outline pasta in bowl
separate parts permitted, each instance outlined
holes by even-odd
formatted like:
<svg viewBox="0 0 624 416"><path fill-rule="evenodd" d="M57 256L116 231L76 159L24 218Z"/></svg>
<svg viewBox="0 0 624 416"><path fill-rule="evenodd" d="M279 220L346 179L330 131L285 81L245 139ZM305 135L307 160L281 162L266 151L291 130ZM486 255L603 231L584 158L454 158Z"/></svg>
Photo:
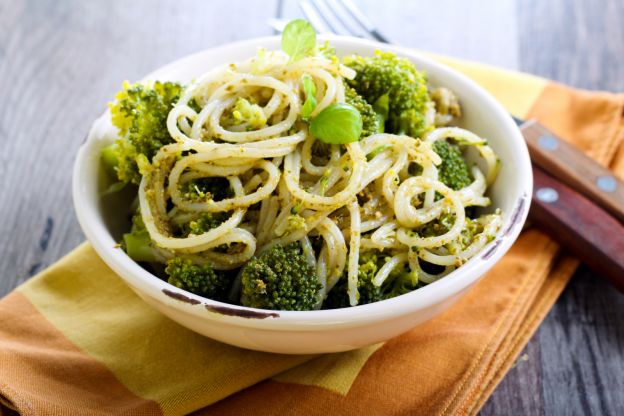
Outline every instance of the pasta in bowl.
<svg viewBox="0 0 624 416"><path fill-rule="evenodd" d="M526 215L526 197L531 194L527 151L510 119L492 98L464 77L401 49L379 53L377 43L341 38L292 48L281 39L282 50L273 47L278 39L257 40L190 57L157 71L144 82L125 86L110 106L110 111L97 121L76 163L74 184L75 204L82 227L100 255L146 301L185 326L216 339L249 348L286 353L328 352L357 348L398 334L442 311L482 275L508 249ZM484 129L473 104L491 117ZM111 217L111 205L127 208ZM104 163L93 164L100 154Z"/></svg>

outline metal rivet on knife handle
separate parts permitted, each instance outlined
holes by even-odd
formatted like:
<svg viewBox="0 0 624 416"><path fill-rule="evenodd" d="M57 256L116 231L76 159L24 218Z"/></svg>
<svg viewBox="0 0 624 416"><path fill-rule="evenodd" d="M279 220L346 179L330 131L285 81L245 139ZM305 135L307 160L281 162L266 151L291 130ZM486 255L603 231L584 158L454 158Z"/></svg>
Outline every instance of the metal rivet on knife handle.
<svg viewBox="0 0 624 416"><path fill-rule="evenodd" d="M613 283L620 291L624 292L624 233L624 225L591 200L546 173L538 167L533 166L534 190L531 207L530 220L541 231L546 231L560 244L568 251L597 271L597 275L605 278ZM592 183L596 180L594 176Z"/></svg>
<svg viewBox="0 0 624 416"><path fill-rule="evenodd" d="M553 203L557 201L559 197L558 192L554 189L549 187L545 187L543 188L539 188L536 192L536 197L541 201L547 203Z"/></svg>
<svg viewBox="0 0 624 416"><path fill-rule="evenodd" d="M538 144L542 149L552 151L557 149L558 147L558 139L551 135L542 135L544 136L540 136L538 140Z"/></svg>
<svg viewBox="0 0 624 416"><path fill-rule="evenodd" d="M564 183L581 193L616 217L620 221L624 223L624 183L604 166L583 153L583 150L565 141L536 121L530 120L522 125L521 129L527 143L533 164L540 167L551 176Z"/></svg>
<svg viewBox="0 0 624 416"><path fill-rule="evenodd" d="M614 192L617 188L617 182L614 177L609 175L604 175L606 176L601 176L597 178L596 183L597 187L602 190L606 192Z"/></svg>

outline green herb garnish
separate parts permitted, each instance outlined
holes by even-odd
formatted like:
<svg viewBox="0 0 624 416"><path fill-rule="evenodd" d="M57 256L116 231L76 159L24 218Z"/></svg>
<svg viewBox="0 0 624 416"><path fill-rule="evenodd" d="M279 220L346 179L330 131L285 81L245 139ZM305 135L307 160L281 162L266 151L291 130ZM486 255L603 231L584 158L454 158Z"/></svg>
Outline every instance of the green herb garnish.
<svg viewBox="0 0 624 416"><path fill-rule="evenodd" d="M390 148L392 146L385 144L387 145L381 145L372 150L371 152L366 155L367 160L369 161L379 154Z"/></svg>
<svg viewBox="0 0 624 416"><path fill-rule="evenodd" d="M345 144L358 141L361 135L363 124L362 118L357 109L348 104L341 103L331 105L322 110L310 123L310 131L314 137L326 143L333 144Z"/></svg>
<svg viewBox="0 0 624 416"><path fill-rule="evenodd" d="M317 104L316 95L316 86L313 81L311 76L309 74L305 74L302 76L302 80L304 92L306 98L301 110L301 116L303 120L307 120L312 112L316 108Z"/></svg>
<svg viewBox="0 0 624 416"><path fill-rule="evenodd" d="M282 50L290 56L290 61L291 63L301 59L311 53L316 46L316 32L310 23L302 19L296 19L287 24L282 34L281 44Z"/></svg>

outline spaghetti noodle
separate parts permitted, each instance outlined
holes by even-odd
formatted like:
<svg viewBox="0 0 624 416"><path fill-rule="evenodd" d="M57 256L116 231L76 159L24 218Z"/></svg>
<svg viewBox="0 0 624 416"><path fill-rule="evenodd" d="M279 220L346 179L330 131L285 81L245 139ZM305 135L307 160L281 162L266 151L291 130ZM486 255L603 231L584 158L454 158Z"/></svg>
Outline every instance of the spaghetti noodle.
<svg viewBox="0 0 624 416"><path fill-rule="evenodd" d="M143 176L139 189L139 199L142 218L150 237L164 257L182 255L198 263L210 263L217 271L241 268L254 256L277 244L300 242L307 262L316 270L323 299L343 276L347 277L349 301L352 306L358 303L358 259L362 250L380 250L388 253L388 260L376 273L372 283L380 287L397 266L409 267L424 282L430 283L452 271L484 247L500 228L500 213L484 215L472 220L466 217L466 207L490 205L485 189L495 180L498 166L496 156L484 140L473 133L457 127L431 127L423 137L378 133L344 145L324 145L315 140L301 116L305 94L301 76L311 76L316 92L316 106L309 116L314 117L330 105L345 102L345 81L355 76L354 71L336 59L313 56L291 62L284 52L272 52L240 63L222 66L207 73L188 86L167 117L167 130L175 142L161 147ZM439 179L440 156L433 149L439 140L451 141L465 148L475 148L483 163L471 167L473 183L455 191ZM221 177L229 183L230 195L219 200L209 197L197 200L186 196L184 187L196 179ZM176 222L202 213L223 213L227 218L217 226L203 233L179 237L172 232ZM450 226L437 235L424 235L422 228L445 217ZM254 105L256 121L241 116L237 107L242 100ZM424 270L422 262L442 266L443 272L436 274ZM463 233L469 227L475 231L467 242ZM225 251L215 249L225 244L237 249ZM310 242L312 238L323 243L315 249ZM413 166L420 167L420 173L412 174ZM448 122L449 116L436 118Z"/></svg>

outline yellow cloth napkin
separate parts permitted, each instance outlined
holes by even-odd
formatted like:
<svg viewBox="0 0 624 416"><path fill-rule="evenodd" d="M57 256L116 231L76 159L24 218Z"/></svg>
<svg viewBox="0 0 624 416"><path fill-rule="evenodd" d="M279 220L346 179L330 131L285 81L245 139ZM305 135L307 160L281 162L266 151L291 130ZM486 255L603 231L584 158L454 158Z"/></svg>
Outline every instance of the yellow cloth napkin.
<svg viewBox="0 0 624 416"><path fill-rule="evenodd" d="M0 301L0 403L23 414L93 414L182 414L195 411L208 415L279 415L476 414L558 297L576 267L577 261L559 253L557 244L537 230L525 231L504 259L462 299L441 316L385 343L350 352L317 356L285 356L237 349L195 334L157 313L125 286L86 243ZM609 164L623 177L624 158L622 113L624 98L619 95L573 90L536 77L438 57L487 87L515 116L536 118L603 164Z"/></svg>

